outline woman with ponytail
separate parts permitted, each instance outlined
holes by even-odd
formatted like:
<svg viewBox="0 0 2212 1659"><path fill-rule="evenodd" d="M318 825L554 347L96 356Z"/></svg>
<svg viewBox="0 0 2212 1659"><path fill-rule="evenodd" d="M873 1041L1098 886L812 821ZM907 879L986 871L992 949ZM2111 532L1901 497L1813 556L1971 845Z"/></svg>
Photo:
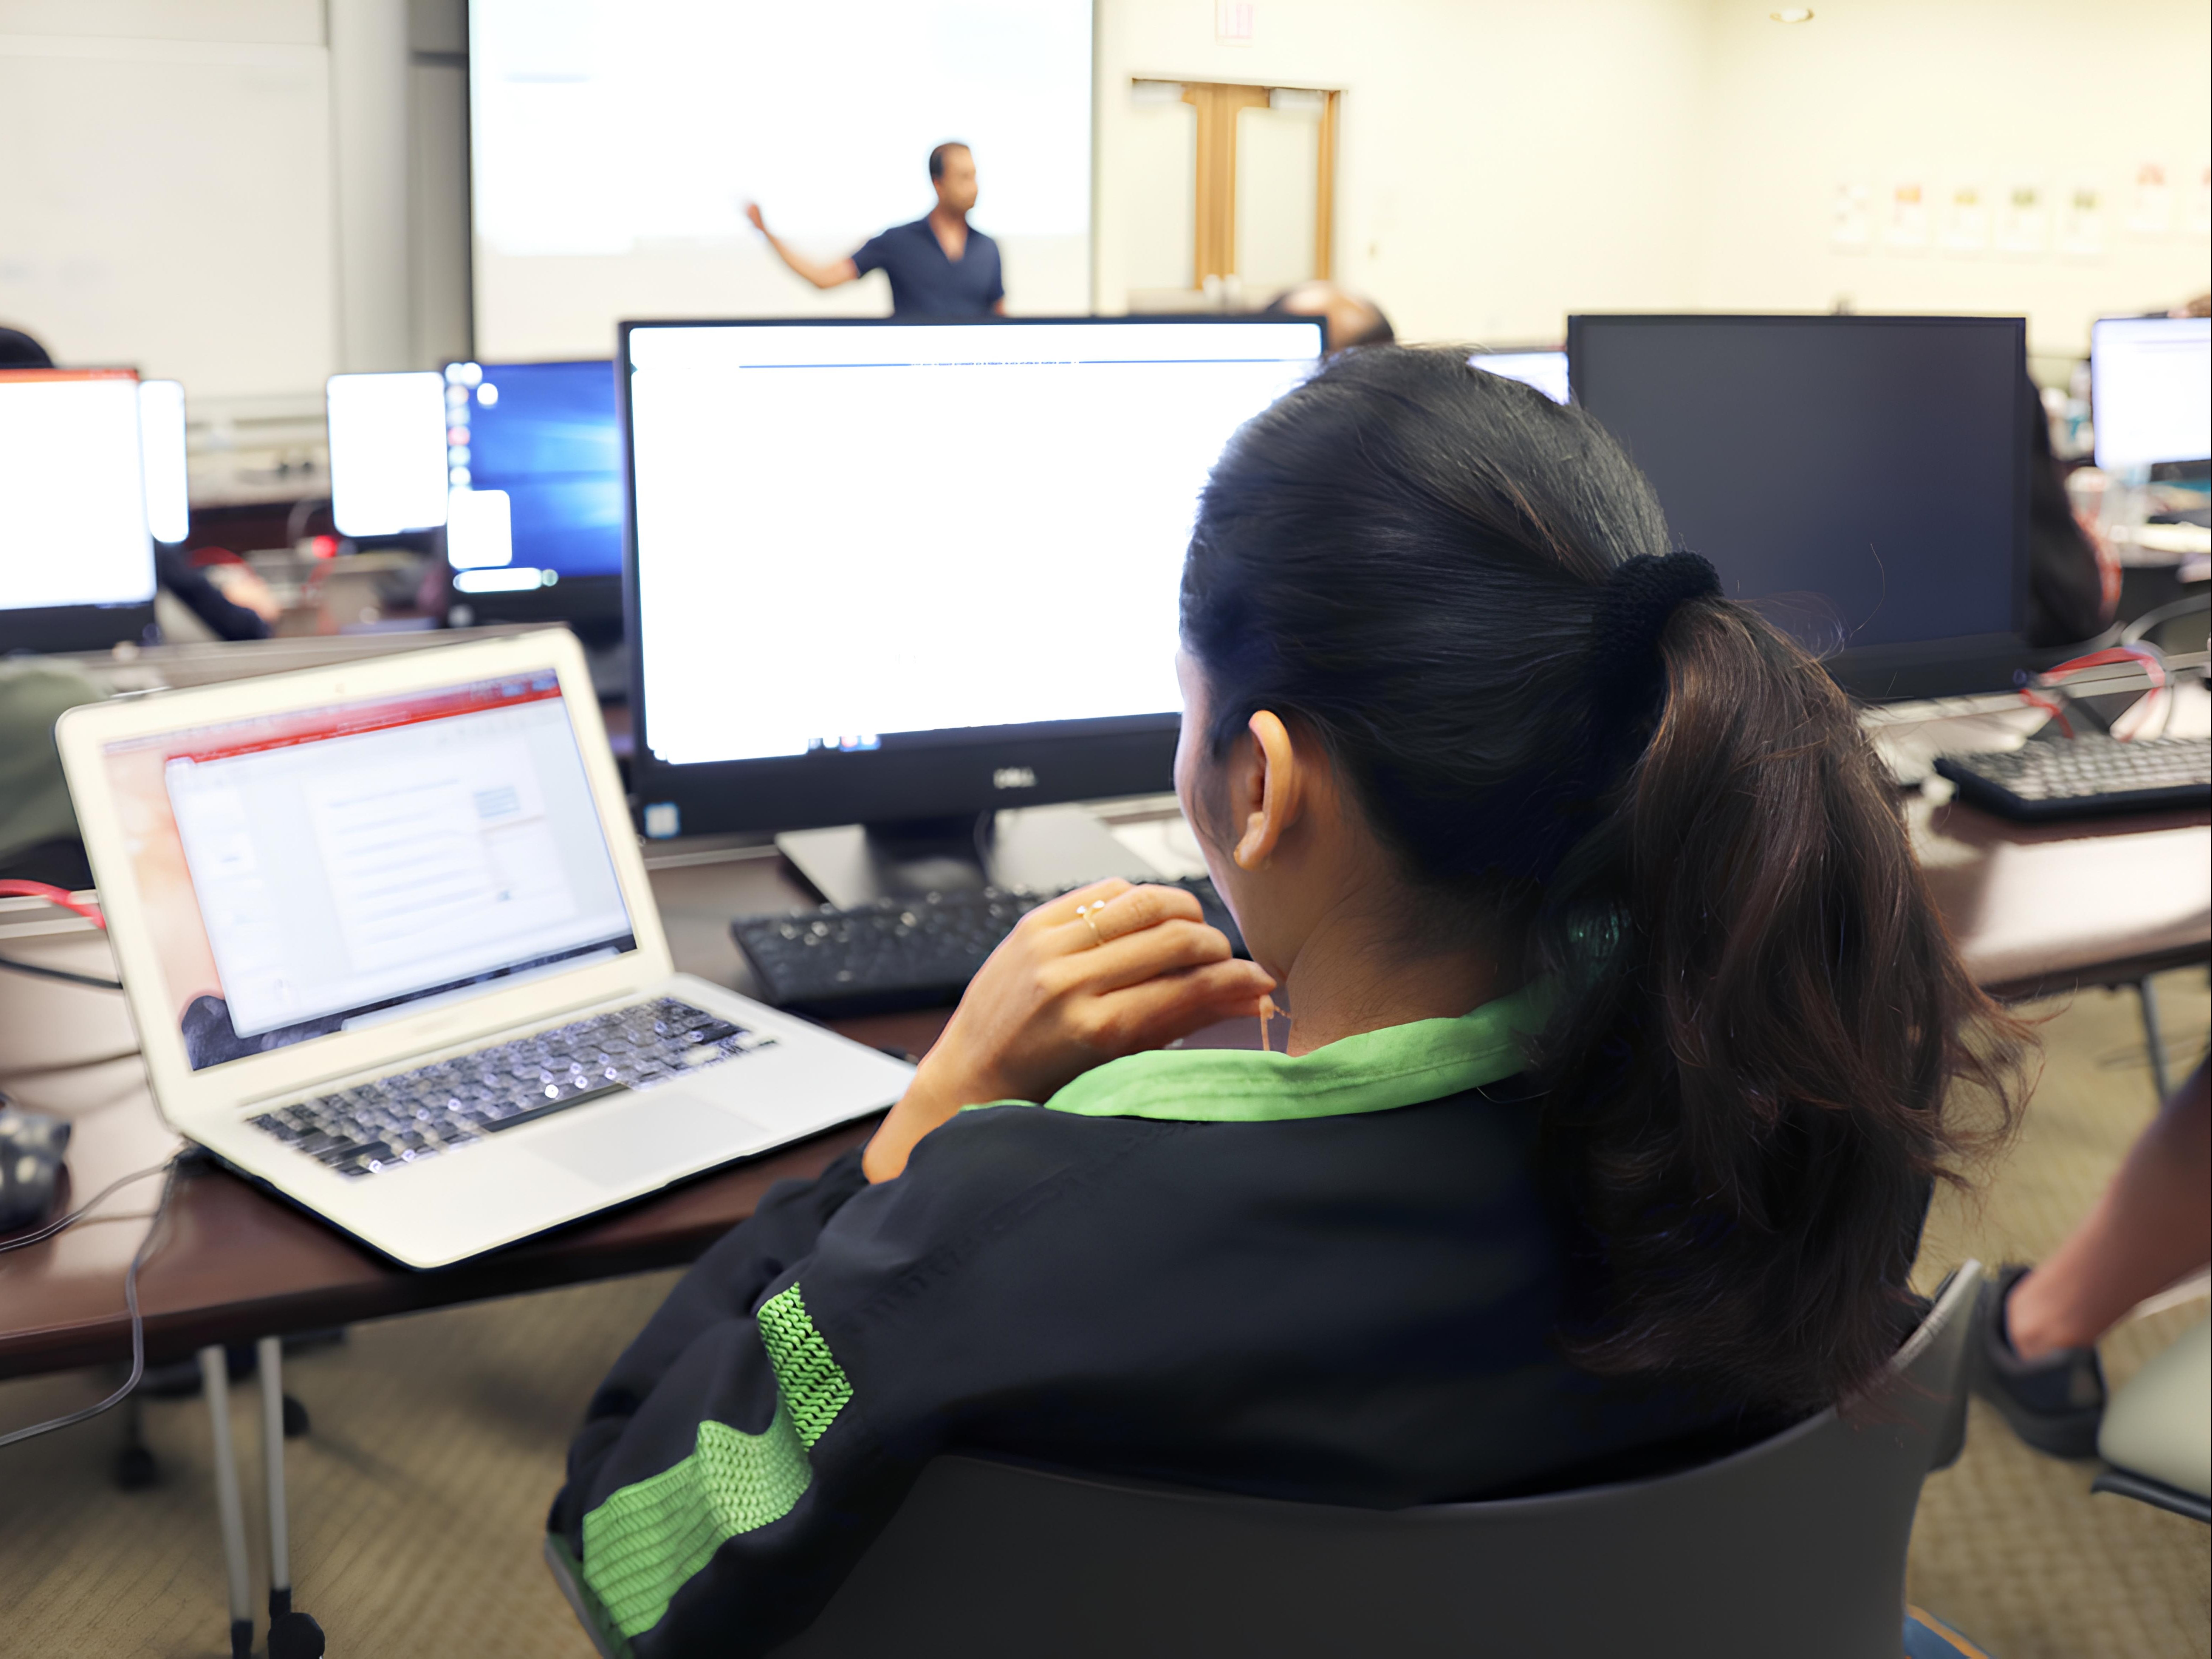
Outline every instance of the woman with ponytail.
<svg viewBox="0 0 2212 1659"><path fill-rule="evenodd" d="M1706 562L1674 547L1651 489L1593 421L1449 352L1377 348L1342 355L1238 433L1205 489L1182 575L1181 800L1253 957L1242 962L1182 892L1109 881L1033 911L991 958L866 1152L775 1194L688 1276L596 1395L552 1518L556 1542L639 1656L764 1650L809 1620L933 1454L953 1447L1277 1497L1382 1508L1531 1492L1684 1466L1850 1396L1876 1375L1917 1314L1905 1282L1933 1182L1953 1177L1978 1139L2007 1125L2022 1034L1966 978L1923 889L1899 814L1849 706L1814 661L1724 592ZM1285 1006L1283 1052L1168 1048L1179 1037Z"/></svg>

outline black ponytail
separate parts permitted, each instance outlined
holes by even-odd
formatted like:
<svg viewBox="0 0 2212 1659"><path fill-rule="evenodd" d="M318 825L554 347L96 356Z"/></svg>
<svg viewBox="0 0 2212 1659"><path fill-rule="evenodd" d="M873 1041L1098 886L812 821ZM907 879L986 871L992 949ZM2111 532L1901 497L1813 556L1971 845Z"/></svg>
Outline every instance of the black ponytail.
<svg viewBox="0 0 2212 1659"><path fill-rule="evenodd" d="M1817 664L1753 613L1715 595L1685 598L1626 647L1605 620L1619 566L1671 548L1657 500L1615 442L1583 412L1466 365L1464 353L1376 347L1343 356L1244 428L1223 455L1204 495L1182 580L1183 640L1208 677L1217 754L1261 708L1300 720L1326 744L1435 926L1481 930L1521 972L1559 985L1559 1012L1531 1057L1547 1091L1545 1140L1586 1240L1582 1305L1561 1340L1590 1370L1698 1377L1765 1407L1802 1407L1838 1400L1875 1371L1896 1346L1912 1251L1929 1188L1975 1141L1950 1097L1959 1081L1983 1091L2008 1123L2023 1035L1966 977L1925 890L1897 810L1847 702Z"/></svg>

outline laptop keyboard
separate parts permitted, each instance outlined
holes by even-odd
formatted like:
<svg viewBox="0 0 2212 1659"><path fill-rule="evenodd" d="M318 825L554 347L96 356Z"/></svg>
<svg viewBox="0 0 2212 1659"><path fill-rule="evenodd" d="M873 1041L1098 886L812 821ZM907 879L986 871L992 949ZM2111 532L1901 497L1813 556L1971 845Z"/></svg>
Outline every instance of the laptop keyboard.
<svg viewBox="0 0 2212 1659"><path fill-rule="evenodd" d="M358 1178L423 1159L619 1091L648 1089L665 1079L775 1045L775 1040L675 1000L664 998L260 1114L251 1123L347 1177Z"/></svg>

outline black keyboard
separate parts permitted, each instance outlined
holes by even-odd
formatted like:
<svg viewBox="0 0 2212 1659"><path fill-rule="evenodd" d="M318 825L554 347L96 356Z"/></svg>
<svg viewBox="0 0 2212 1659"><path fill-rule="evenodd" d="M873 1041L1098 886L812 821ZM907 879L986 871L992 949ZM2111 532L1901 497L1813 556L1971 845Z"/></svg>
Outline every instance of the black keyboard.
<svg viewBox="0 0 2212 1659"><path fill-rule="evenodd" d="M2204 805L2212 802L2212 739L2166 738L2122 742L2103 733L2086 732L2072 739L2033 740L2014 751L1940 756L1934 769L1956 785L1960 799L2000 816L2023 820L2056 819L2120 811Z"/></svg>
<svg viewBox="0 0 2212 1659"><path fill-rule="evenodd" d="M1024 913L1070 889L1045 891L988 888L879 901L844 911L831 906L785 915L741 918L732 923L733 935L757 976L762 1000L800 1012L825 1017L936 1005L954 1000ZM1243 941L1208 878L1157 879L1152 884L1180 887L1199 898L1207 922L1226 933L1237 955L1246 955Z"/></svg>
<svg viewBox="0 0 2212 1659"><path fill-rule="evenodd" d="M252 1123L349 1178L362 1177L431 1157L620 1091L648 1089L662 1080L775 1044L775 1040L670 998L594 1016L532 1036L258 1115Z"/></svg>

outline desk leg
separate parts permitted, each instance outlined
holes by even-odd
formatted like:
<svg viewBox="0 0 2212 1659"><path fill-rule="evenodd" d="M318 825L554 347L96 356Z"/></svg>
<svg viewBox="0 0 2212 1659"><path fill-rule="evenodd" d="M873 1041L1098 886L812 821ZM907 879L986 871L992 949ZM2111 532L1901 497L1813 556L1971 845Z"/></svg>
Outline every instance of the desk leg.
<svg viewBox="0 0 2212 1659"><path fill-rule="evenodd" d="M291 1589L289 1565L289 1525L284 1480L283 1418L281 1371L282 1340L264 1337L257 1345L258 1383L262 1407L264 1453L270 1558L270 1610L272 1621L290 1610Z"/></svg>
<svg viewBox="0 0 2212 1659"><path fill-rule="evenodd" d="M2147 975L2136 982L2153 1080L2160 1105L2164 1105L2171 1089L2166 1054L2161 1036L2156 996L2152 978Z"/></svg>
<svg viewBox="0 0 2212 1659"><path fill-rule="evenodd" d="M257 1346L257 1370L262 1407L263 1451L266 1483L270 1555L269 1659L318 1659L325 1652L324 1634L313 1619L293 1609L289 1558L289 1521L284 1479L285 1404L282 1382L282 1340L274 1337L260 1339Z"/></svg>
<svg viewBox="0 0 2212 1659"><path fill-rule="evenodd" d="M240 1492L231 1434L225 1352L220 1344L201 1349L198 1357L210 1418L218 1510L227 1571L232 1659L251 1659L255 1626L251 1616L248 1571Z"/></svg>

